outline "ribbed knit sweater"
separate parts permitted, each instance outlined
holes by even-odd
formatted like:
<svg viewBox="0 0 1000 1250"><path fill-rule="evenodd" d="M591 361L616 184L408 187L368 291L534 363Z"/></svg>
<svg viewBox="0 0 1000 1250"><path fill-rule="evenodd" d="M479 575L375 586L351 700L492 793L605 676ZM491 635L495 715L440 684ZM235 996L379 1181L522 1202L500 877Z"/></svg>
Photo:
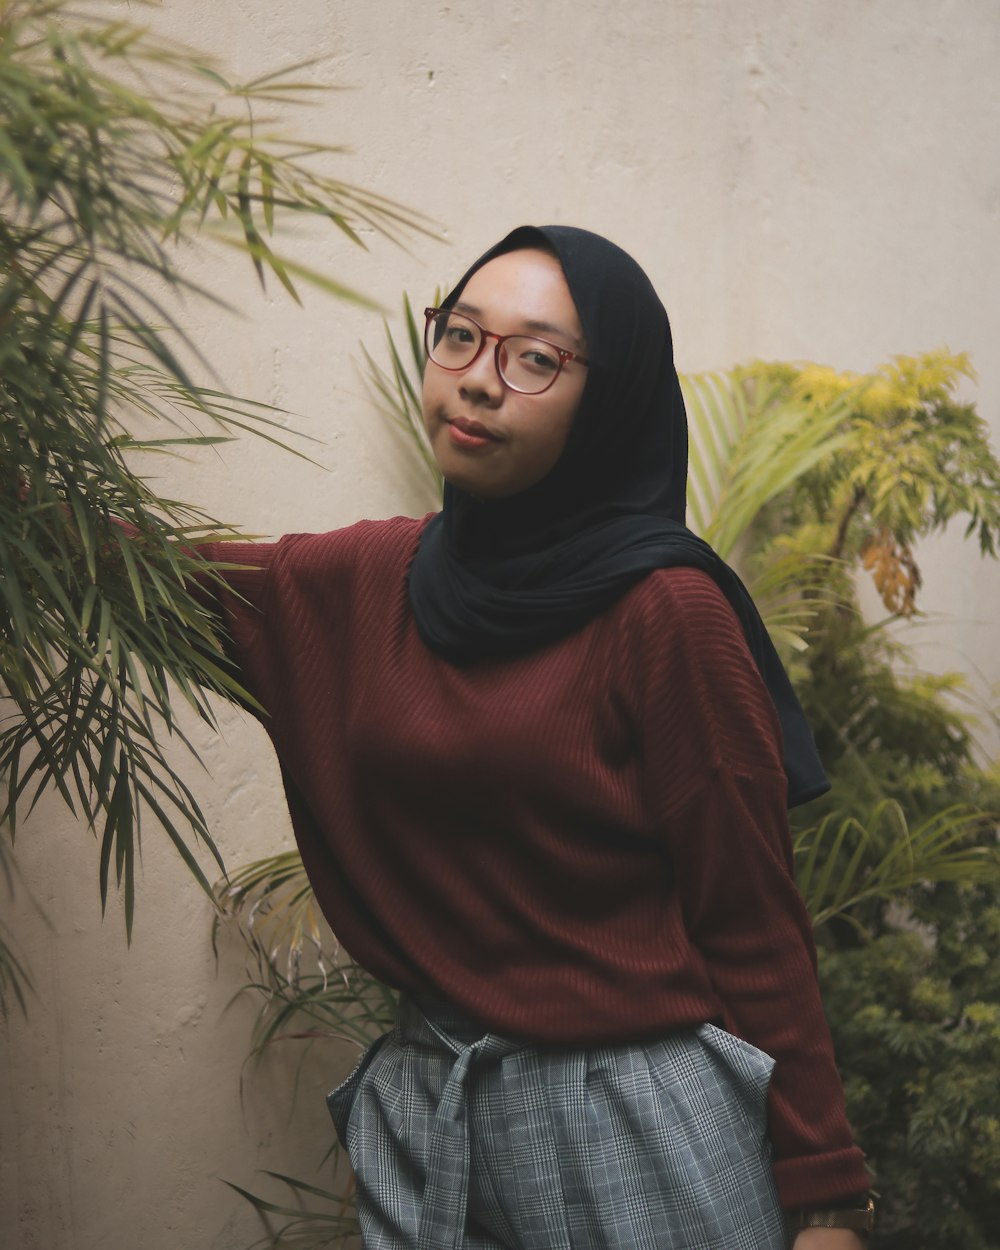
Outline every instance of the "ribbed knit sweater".
<svg viewBox="0 0 1000 1250"><path fill-rule="evenodd" d="M215 544L201 550L210 559L239 563L218 599L245 684L268 712L263 721L278 755L297 841L320 906L347 951L373 974L401 990L449 998L493 1030L543 1044L591 1046L639 1040L711 1020L775 1057L769 1116L779 1193L788 1207L822 1204L867 1190L868 1176L849 1129L818 988L810 921L794 883L777 717L729 605L710 577L696 570L676 567L649 574L608 611L559 642L519 657L457 667L425 648L410 611L406 579L423 523L399 518L256 545Z"/></svg>

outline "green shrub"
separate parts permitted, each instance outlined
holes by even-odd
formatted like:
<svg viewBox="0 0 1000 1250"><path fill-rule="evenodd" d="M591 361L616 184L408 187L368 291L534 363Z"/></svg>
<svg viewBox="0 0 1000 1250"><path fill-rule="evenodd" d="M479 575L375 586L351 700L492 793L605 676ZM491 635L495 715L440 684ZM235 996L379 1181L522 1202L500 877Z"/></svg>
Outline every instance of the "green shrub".
<svg viewBox="0 0 1000 1250"><path fill-rule="evenodd" d="M825 947L821 953L822 981L853 1125L875 1175L875 1187L880 1193L879 1246L886 1250L996 1250L1000 1245L1000 1045L1000 906L995 889L940 886L915 903L908 925L891 925L869 942L849 948Z"/></svg>

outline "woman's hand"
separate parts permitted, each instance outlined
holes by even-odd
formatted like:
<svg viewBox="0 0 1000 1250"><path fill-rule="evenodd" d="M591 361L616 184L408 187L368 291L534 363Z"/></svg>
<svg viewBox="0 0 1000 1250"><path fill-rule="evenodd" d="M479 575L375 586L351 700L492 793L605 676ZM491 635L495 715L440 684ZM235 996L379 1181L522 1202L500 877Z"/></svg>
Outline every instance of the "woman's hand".
<svg viewBox="0 0 1000 1250"><path fill-rule="evenodd" d="M792 1250L866 1250L866 1241L857 1233L849 1229L813 1227L801 1230L796 1234Z"/></svg>

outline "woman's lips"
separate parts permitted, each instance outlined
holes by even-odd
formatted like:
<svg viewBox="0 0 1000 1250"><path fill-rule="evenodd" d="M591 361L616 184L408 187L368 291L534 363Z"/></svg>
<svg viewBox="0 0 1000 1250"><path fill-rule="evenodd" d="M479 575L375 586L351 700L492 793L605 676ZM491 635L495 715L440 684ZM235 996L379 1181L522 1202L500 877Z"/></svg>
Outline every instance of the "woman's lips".
<svg viewBox="0 0 1000 1250"><path fill-rule="evenodd" d="M499 440L498 436L493 434L484 426L470 418L458 417L448 421L449 436L454 444L460 448L473 449L484 447Z"/></svg>

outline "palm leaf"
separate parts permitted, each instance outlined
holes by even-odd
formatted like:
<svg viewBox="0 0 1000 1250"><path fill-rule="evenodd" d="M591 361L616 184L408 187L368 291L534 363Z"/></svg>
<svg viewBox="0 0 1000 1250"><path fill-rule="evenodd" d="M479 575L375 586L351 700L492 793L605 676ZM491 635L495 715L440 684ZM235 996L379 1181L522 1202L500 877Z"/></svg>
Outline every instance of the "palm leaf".
<svg viewBox="0 0 1000 1250"><path fill-rule="evenodd" d="M0 1020L7 1016L15 1001L23 1015L27 1016L27 995L34 993L34 986L28 969L15 952L6 926L0 923ZM11 849L0 836L0 876L9 898L14 895L16 870ZM29 895L36 911L46 925L50 923L36 900Z"/></svg>
<svg viewBox="0 0 1000 1250"><path fill-rule="evenodd" d="M816 927L838 916L866 932L854 913L864 902L903 899L915 886L944 882L960 882L968 884L1000 884L1000 854L994 844L976 844L989 817L982 810L963 805L955 805L924 820L912 829L901 806L893 800L884 800L873 809L865 823L832 812L819 824L799 832L795 842L797 880Z"/></svg>
<svg viewBox="0 0 1000 1250"><path fill-rule="evenodd" d="M849 391L834 397L820 410L806 411L801 401L784 396L777 387L750 382L742 369L723 374L693 375L683 380L691 432L691 486L689 501L697 529L725 560L731 558L739 540L749 532L764 509L819 464L843 450L853 438L848 422L855 396Z"/></svg>
<svg viewBox="0 0 1000 1250"><path fill-rule="evenodd" d="M382 366L362 343L365 382L375 407L403 437L404 443L415 453L420 469L421 483L426 487L430 506L439 506L443 480L427 441L422 418L421 390L425 360L422 336L409 296L404 293L403 300L404 323L409 354L408 360L397 345L389 322L384 322L386 346L389 358L389 367ZM438 288L434 295L435 303L441 298Z"/></svg>
<svg viewBox="0 0 1000 1250"><path fill-rule="evenodd" d="M315 951L322 961L322 951L325 934L320 913L299 854L295 852L284 852L254 862L237 870L216 886L216 896L223 914L239 921L252 946L267 964L275 964L283 951L286 955L289 981L307 946Z"/></svg>
<svg viewBox="0 0 1000 1250"><path fill-rule="evenodd" d="M348 1181L342 1193L333 1192L277 1172L265 1171L264 1175L282 1183L290 1192L295 1205L283 1205L267 1199L231 1182L223 1182L249 1202L257 1214L265 1231L265 1236L249 1245L246 1250L317 1250L343 1246L358 1233L355 1212L353 1178ZM272 1220L272 1216L280 1217L281 1223Z"/></svg>
<svg viewBox="0 0 1000 1250"><path fill-rule="evenodd" d="M830 576L831 565L840 563L825 555L796 552L768 553L768 558L754 561L755 572L746 579L747 587L776 646L790 652L804 652L808 646L807 634L824 609L835 606L841 611L852 612L856 610L852 601L835 593Z"/></svg>
<svg viewBox="0 0 1000 1250"><path fill-rule="evenodd" d="M427 218L334 176L342 149L282 134L276 111L283 104L317 98L294 66L240 85L200 54L163 41L146 29L61 0L26 0L0 9L0 318L0 529L4 575L0 596L0 686L11 698L0 736L0 769L9 779L2 810L11 825L50 788L95 828L99 850L98 882L103 904L117 881L131 934L141 807L160 826L204 888L209 888L198 852L218 856L193 795L161 747L166 736L182 741L173 704L179 695L210 725L215 717L208 691L252 706L228 670L210 622L190 590L195 575L213 577L181 544L229 527L149 488L128 457L138 451L178 455L246 432L286 448L291 441L280 410L225 394L177 312L177 295L224 309L224 301L177 270L172 240L237 246L263 274L269 270L296 299L296 283L308 282L330 294L370 305L363 294L281 252L270 237L294 220L322 223L361 247L375 235L396 242L434 232ZM134 537L124 538L116 520L130 523ZM200 385L194 371L205 371L213 386ZM146 426L144 439L133 434L137 418Z"/></svg>
<svg viewBox="0 0 1000 1250"><path fill-rule="evenodd" d="M680 376L681 385L690 429L688 505L695 531L704 537L708 533L728 473L735 445L742 436L749 419L746 396L743 388L735 384L732 375L723 373L704 373Z"/></svg>
<svg viewBox="0 0 1000 1250"><path fill-rule="evenodd" d="M391 1028L395 1017L396 995L353 962L342 960L332 972L304 973L297 969L293 980L274 964L263 967L265 975L258 981L250 980L242 987L237 996L250 992L259 998L259 1007L252 1034L250 1059L260 1058L268 1047L277 1042L293 1040L315 1042L326 1041L347 1042L362 1050Z"/></svg>
<svg viewBox="0 0 1000 1250"><path fill-rule="evenodd" d="M292 1039L336 1039L364 1047L391 1026L395 1008L395 994L344 955L323 920L298 851L289 851L254 861L233 872L215 887L221 913L213 921L213 945L217 944L221 924L235 924L251 954L253 972L238 994L255 993L262 1000L253 1032L251 1055L258 1056L275 1041ZM303 963L307 953L311 962L307 969Z"/></svg>
<svg viewBox="0 0 1000 1250"><path fill-rule="evenodd" d="M0 1019L8 1015L14 999L23 1014L27 1017L27 994L33 990L33 985L28 971L15 954L5 937L4 930L0 926Z"/></svg>

